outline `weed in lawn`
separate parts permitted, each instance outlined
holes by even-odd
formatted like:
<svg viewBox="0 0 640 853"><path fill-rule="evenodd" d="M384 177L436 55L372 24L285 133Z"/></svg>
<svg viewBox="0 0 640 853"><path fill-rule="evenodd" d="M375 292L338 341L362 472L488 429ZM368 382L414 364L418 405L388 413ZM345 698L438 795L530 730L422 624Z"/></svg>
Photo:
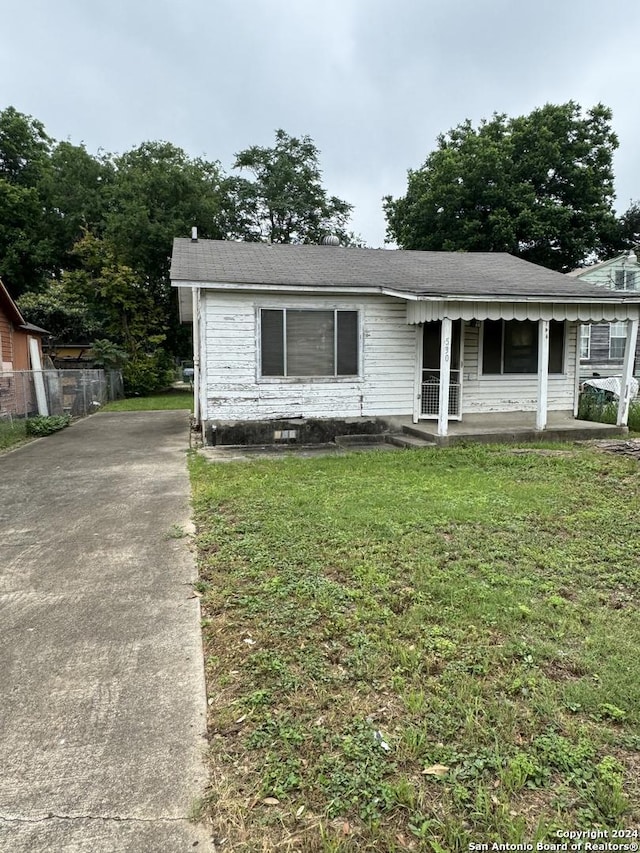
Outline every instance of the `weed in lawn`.
<svg viewBox="0 0 640 853"><path fill-rule="evenodd" d="M205 813L206 805L204 798L197 798L192 801L188 814L188 820L193 823L197 823L201 821Z"/></svg>
<svg viewBox="0 0 640 853"><path fill-rule="evenodd" d="M507 793L512 794L519 791L526 786L532 788L541 787L547 780L548 776L539 762L535 757L523 752L516 752L508 761L500 776L501 783Z"/></svg>
<svg viewBox="0 0 640 853"><path fill-rule="evenodd" d="M623 769L617 761L611 756L607 756L597 765L593 794L593 801L605 822L616 824L629 809L629 803L623 791Z"/></svg>
<svg viewBox="0 0 640 853"><path fill-rule="evenodd" d="M409 713L418 715L425 711L428 705L428 698L423 690L409 690L403 697L404 703L406 708Z"/></svg>
<svg viewBox="0 0 640 853"><path fill-rule="evenodd" d="M180 539L186 537L187 533L184 528L180 525L174 524L168 530L165 534L164 538L167 540L174 539Z"/></svg>
<svg viewBox="0 0 640 853"><path fill-rule="evenodd" d="M409 760L419 762L428 758L433 745L429 730L426 726L419 727L407 725L402 730L398 747L400 754Z"/></svg>

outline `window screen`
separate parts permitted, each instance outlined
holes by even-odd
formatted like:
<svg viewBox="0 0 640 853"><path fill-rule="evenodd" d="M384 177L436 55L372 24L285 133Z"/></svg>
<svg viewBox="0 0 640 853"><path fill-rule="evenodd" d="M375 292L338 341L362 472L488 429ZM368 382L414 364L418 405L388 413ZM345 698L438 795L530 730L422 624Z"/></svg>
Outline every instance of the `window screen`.
<svg viewBox="0 0 640 853"><path fill-rule="evenodd" d="M282 310L261 310L261 371L263 376L284 376L284 315Z"/></svg>
<svg viewBox="0 0 640 853"><path fill-rule="evenodd" d="M287 376L326 376L334 374L334 341L335 335L333 311L316 311L286 310L286 332Z"/></svg>
<svg viewBox="0 0 640 853"><path fill-rule="evenodd" d="M483 341L483 374L536 374L538 370L538 322L530 321L494 321L488 320L484 322ZM549 358L549 373L562 373L564 368L564 321L550 321Z"/></svg>
<svg viewBox="0 0 640 853"><path fill-rule="evenodd" d="M550 374L560 374L564 372L564 339L565 337L564 322L551 320L549 328L549 364L548 369Z"/></svg>
<svg viewBox="0 0 640 853"><path fill-rule="evenodd" d="M346 376L358 374L358 311L279 309L262 309L260 313L261 321L261 376L301 377L326 376Z"/></svg>
<svg viewBox="0 0 640 853"><path fill-rule="evenodd" d="M484 321L483 340L483 372L486 374L498 374L502 373L502 340L503 322L500 320L495 321L489 320Z"/></svg>

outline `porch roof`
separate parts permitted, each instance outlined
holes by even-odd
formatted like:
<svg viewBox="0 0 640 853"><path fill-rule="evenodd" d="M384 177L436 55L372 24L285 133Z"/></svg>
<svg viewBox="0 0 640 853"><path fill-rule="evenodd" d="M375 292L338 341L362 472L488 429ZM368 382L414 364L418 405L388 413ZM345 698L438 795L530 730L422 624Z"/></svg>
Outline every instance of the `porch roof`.
<svg viewBox="0 0 640 853"><path fill-rule="evenodd" d="M586 324L592 323L622 321L640 318L640 299L616 301L612 300L594 301L585 300L573 301L535 300L474 300L434 299L434 300L407 301L407 324L413 324L441 320L446 317L452 320L529 320L536 321L540 320L575 321Z"/></svg>

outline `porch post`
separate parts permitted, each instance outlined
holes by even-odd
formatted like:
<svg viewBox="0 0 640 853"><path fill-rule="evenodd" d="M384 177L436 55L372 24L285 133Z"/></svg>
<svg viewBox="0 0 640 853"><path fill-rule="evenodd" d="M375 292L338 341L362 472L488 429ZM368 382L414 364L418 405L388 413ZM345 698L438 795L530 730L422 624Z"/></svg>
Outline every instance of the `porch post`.
<svg viewBox="0 0 640 853"><path fill-rule="evenodd" d="M194 412L194 423L199 427L201 418L200 399L200 288L192 287L192 326L193 356L194 372L193 376Z"/></svg>
<svg viewBox="0 0 640 853"><path fill-rule="evenodd" d="M424 324L420 323L416 327L415 363L414 386L413 417L413 423L417 424L419 421L422 403L422 373Z"/></svg>
<svg viewBox="0 0 640 853"><path fill-rule="evenodd" d="M549 320L538 320L538 392L536 422L536 430L545 430L547 423L548 384L549 348Z"/></svg>
<svg viewBox="0 0 640 853"><path fill-rule="evenodd" d="M581 340L581 323L578 322L576 326L576 338L575 361L574 384L574 402L573 413L575 419L578 415L580 394L581 379L580 374L580 362Z"/></svg>
<svg viewBox="0 0 640 853"><path fill-rule="evenodd" d="M452 320L449 318L443 318L441 324L440 369L439 405L437 434L440 436L447 436L448 430L451 355L452 345Z"/></svg>
<svg viewBox="0 0 640 853"><path fill-rule="evenodd" d="M633 371L639 320L637 319L627 320L627 332L623 367L617 417L617 426L627 426L630 401L630 381L633 375Z"/></svg>

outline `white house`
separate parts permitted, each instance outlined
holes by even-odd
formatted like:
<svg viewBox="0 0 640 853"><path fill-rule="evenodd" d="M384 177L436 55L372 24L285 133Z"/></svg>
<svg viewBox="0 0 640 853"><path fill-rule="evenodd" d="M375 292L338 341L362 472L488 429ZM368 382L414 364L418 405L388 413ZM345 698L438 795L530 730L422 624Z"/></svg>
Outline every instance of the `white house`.
<svg viewBox="0 0 640 853"><path fill-rule="evenodd" d="M529 412L537 430L546 429L550 413L563 412L572 417L577 411L580 324L618 321L627 324L625 376L630 377L640 314L640 294L632 291L610 290L565 276L502 253L457 253L345 248L333 245L276 245L195 239L174 241L170 280L178 290L181 320L194 323L195 418L211 441L240 444L255 426L257 436L291 422L328 421L337 426L353 419L360 422L402 417L415 423L431 420L438 436L447 437L450 423L474 416ZM622 395L618 423L626 424L629 395Z"/></svg>
<svg viewBox="0 0 640 853"><path fill-rule="evenodd" d="M622 322L585 325L580 327L580 374L584 380L595 375L604 377L619 375L622 369L627 331L626 324ZM633 292L640 293L640 266L634 252L630 251L603 262L574 270L566 275L585 282L621 292ZM640 368L640 339L636 344L634 375L638 375Z"/></svg>

